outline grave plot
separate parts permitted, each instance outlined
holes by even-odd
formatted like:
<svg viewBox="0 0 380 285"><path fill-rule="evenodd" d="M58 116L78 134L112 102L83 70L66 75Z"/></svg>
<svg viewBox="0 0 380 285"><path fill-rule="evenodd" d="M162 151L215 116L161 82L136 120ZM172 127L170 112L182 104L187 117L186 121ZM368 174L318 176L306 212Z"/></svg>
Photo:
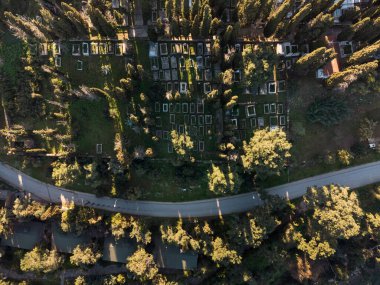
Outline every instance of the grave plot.
<svg viewBox="0 0 380 285"><path fill-rule="evenodd" d="M199 101L175 102L153 102L156 119L153 133L158 138L157 147L159 151L157 154L158 157L167 157L167 155L172 153L173 149L171 145L171 132L174 130L180 134L188 134L193 142L194 147L192 151L196 157L201 158L216 154L215 121L213 110L209 106L205 105L204 101L200 100Z"/></svg>
<svg viewBox="0 0 380 285"><path fill-rule="evenodd" d="M212 89L212 83L215 79L213 75L213 66L211 56L211 41L206 40L202 41L160 41L157 43L150 43L149 52L150 69L152 73L152 77L154 81L166 82L163 86L166 92L170 91L175 92L179 91L181 94L185 94L189 91L194 92L200 96L209 93Z"/></svg>

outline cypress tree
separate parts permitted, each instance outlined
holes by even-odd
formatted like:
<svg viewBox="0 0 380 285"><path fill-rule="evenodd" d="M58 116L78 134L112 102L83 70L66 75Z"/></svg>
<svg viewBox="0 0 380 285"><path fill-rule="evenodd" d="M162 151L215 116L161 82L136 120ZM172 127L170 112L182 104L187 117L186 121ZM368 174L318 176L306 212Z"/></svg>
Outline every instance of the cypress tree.
<svg viewBox="0 0 380 285"><path fill-rule="evenodd" d="M200 34L205 38L207 38L209 35L210 30L211 22L212 19L210 6L206 4L204 7L203 12L202 20L200 26Z"/></svg>
<svg viewBox="0 0 380 285"><path fill-rule="evenodd" d="M368 17L367 17L352 25L343 30L338 36L338 40L341 41L346 40L350 40L354 38L359 35L362 31L369 27L371 23L371 19Z"/></svg>
<svg viewBox="0 0 380 285"><path fill-rule="evenodd" d="M249 24L254 23L259 15L261 5L261 1L259 0L240 0L237 6L239 20L242 26L245 26Z"/></svg>
<svg viewBox="0 0 380 285"><path fill-rule="evenodd" d="M313 71L318 68L324 65L329 61L330 61L336 56L335 52L333 48L329 49L325 47L321 47L303 56L298 59L295 65L295 69L298 74L303 75L307 75L308 72Z"/></svg>
<svg viewBox="0 0 380 285"><path fill-rule="evenodd" d="M264 35L265 37L269 37L274 34L276 30L278 25L292 8L294 3L294 0L285 0L277 10L276 12L271 15L264 29Z"/></svg>
<svg viewBox="0 0 380 285"><path fill-rule="evenodd" d="M192 24L191 29L191 34L193 39L199 37L199 32L200 32L199 28L200 24L198 15L195 15L195 17Z"/></svg>
<svg viewBox="0 0 380 285"><path fill-rule="evenodd" d="M377 41L377 42L371 45L357 51L351 55L347 61L348 64L350 65L354 65L363 63L367 61L378 52L380 51L380 41Z"/></svg>
<svg viewBox="0 0 380 285"><path fill-rule="evenodd" d="M62 2L61 5L64 12L64 14L76 28L79 33L83 35L87 35L88 33L88 28L89 30L88 24L78 10L64 2Z"/></svg>
<svg viewBox="0 0 380 285"><path fill-rule="evenodd" d="M91 20L93 24L101 35L106 36L113 36L115 35L115 31L114 27L105 17L101 11L97 8L89 8L89 13Z"/></svg>
<svg viewBox="0 0 380 285"><path fill-rule="evenodd" d="M291 19L289 25L288 32L293 33L297 28L300 23L309 15L313 8L311 3L304 5Z"/></svg>

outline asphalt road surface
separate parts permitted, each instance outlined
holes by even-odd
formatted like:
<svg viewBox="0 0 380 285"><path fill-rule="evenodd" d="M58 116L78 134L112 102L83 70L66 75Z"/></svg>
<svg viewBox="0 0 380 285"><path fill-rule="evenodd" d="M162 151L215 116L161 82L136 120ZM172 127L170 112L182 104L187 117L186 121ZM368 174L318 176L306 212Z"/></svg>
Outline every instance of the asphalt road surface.
<svg viewBox="0 0 380 285"><path fill-rule="evenodd" d="M187 202L174 202L135 201L106 197L97 197L91 194L69 190L44 183L35 179L4 163L0 163L0 178L10 185L22 191L29 192L38 197L49 202L58 203L74 201L75 205L81 205L114 212L119 212L134 215L156 217L202 217L215 216L243 212L247 211L263 203L262 202L257 192L253 192L227 197ZM380 161L320 175L275 187L267 189L269 194L276 195L292 199L303 196L309 186L320 186L333 183L354 188L380 182Z"/></svg>

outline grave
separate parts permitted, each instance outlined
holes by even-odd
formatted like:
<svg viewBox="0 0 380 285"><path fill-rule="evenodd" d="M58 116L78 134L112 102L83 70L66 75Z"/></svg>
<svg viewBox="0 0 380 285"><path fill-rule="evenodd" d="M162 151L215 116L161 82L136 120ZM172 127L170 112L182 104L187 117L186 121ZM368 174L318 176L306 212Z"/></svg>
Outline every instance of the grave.
<svg viewBox="0 0 380 285"><path fill-rule="evenodd" d="M195 103L190 103L190 113L194 114L195 112Z"/></svg>
<svg viewBox="0 0 380 285"><path fill-rule="evenodd" d="M259 117L257 120L258 126L259 128L263 128L264 126L264 118L263 117Z"/></svg>
<svg viewBox="0 0 380 285"><path fill-rule="evenodd" d="M188 113L188 103L182 103L182 113Z"/></svg>
<svg viewBox="0 0 380 285"><path fill-rule="evenodd" d="M204 51L203 43L202 42L198 42L200 43L197 43L197 54L199 55L203 55Z"/></svg>
<svg viewBox="0 0 380 285"><path fill-rule="evenodd" d="M171 68L177 68L177 58L175 56L171 56L170 60Z"/></svg>
<svg viewBox="0 0 380 285"><path fill-rule="evenodd" d="M278 104L277 107L277 113L279 114L283 114L283 104Z"/></svg>
<svg viewBox="0 0 380 285"><path fill-rule="evenodd" d="M172 76L172 80L176 81L177 79L178 81L178 73L177 69L173 69L171 70ZM178 86L177 89L178 91Z"/></svg>
<svg viewBox="0 0 380 285"><path fill-rule="evenodd" d="M247 106L246 107L246 116L249 117L256 116L256 114L255 105L249 105Z"/></svg>
<svg viewBox="0 0 380 285"><path fill-rule="evenodd" d="M176 103L175 106L175 113L181 113L181 104L180 103Z"/></svg>
<svg viewBox="0 0 380 285"><path fill-rule="evenodd" d="M205 123L208 125L212 124L212 115L206 115L205 118Z"/></svg>
<svg viewBox="0 0 380 285"><path fill-rule="evenodd" d="M79 56L80 54L80 45L78 44L73 44L72 47L72 55L75 56Z"/></svg>
<svg viewBox="0 0 380 285"><path fill-rule="evenodd" d="M184 124L189 124L189 115L187 114L185 115L184 116Z"/></svg>
<svg viewBox="0 0 380 285"><path fill-rule="evenodd" d="M167 43L160 43L159 48L160 46L160 55L167 55L168 53Z"/></svg>
<svg viewBox="0 0 380 285"><path fill-rule="evenodd" d="M115 46L115 55L120 56L122 56L124 53L124 47L123 43L116 43Z"/></svg>
<svg viewBox="0 0 380 285"><path fill-rule="evenodd" d="M175 114L170 114L170 122L171 124L175 124Z"/></svg>
<svg viewBox="0 0 380 285"><path fill-rule="evenodd" d="M204 112L204 103L202 102L198 102L197 105L197 111L198 115L199 113L203 114Z"/></svg>
<svg viewBox="0 0 380 285"><path fill-rule="evenodd" d="M203 84L204 88L204 93L207 94L211 92L211 84L208 82Z"/></svg>
<svg viewBox="0 0 380 285"><path fill-rule="evenodd" d="M269 108L269 104L264 104L264 114L269 114L270 109Z"/></svg>
<svg viewBox="0 0 380 285"><path fill-rule="evenodd" d="M203 115L199 115L198 118L198 125L204 125L204 116Z"/></svg>
<svg viewBox="0 0 380 285"><path fill-rule="evenodd" d="M174 104L173 103L169 103L169 113L174 113Z"/></svg>
<svg viewBox="0 0 380 285"><path fill-rule="evenodd" d="M270 103L270 112L271 114L275 114L276 112L276 103L272 103L271 105Z"/></svg>
<svg viewBox="0 0 380 285"><path fill-rule="evenodd" d="M286 125L286 121L285 116L280 116L279 120L280 118L280 125L282 126Z"/></svg>
<svg viewBox="0 0 380 285"><path fill-rule="evenodd" d="M256 128L256 118L251 118L250 120L251 128Z"/></svg>
<svg viewBox="0 0 380 285"><path fill-rule="evenodd" d="M191 115L191 125L196 125L197 119L195 115Z"/></svg>
<svg viewBox="0 0 380 285"><path fill-rule="evenodd" d="M83 61L79 60L77 60L76 64L76 68L78 71L82 71L83 69Z"/></svg>
<svg viewBox="0 0 380 285"><path fill-rule="evenodd" d="M162 69L168 69L170 68L169 63L169 58L167 57L161 57L161 63Z"/></svg>
<svg viewBox="0 0 380 285"><path fill-rule="evenodd" d="M89 48L89 44L85 42L83 42L82 45L82 54L85 56L89 56L90 53Z"/></svg>
<svg viewBox="0 0 380 285"><path fill-rule="evenodd" d="M168 112L168 103L163 103L163 112Z"/></svg>
<svg viewBox="0 0 380 285"><path fill-rule="evenodd" d="M204 80L207 81L211 81L212 79L212 73L211 69L206 69L204 72ZM210 83L206 83L204 84L208 84L209 88L206 89L205 87L205 93L206 91L206 90L210 90L210 91L207 92L210 92L211 91L211 84Z"/></svg>
<svg viewBox="0 0 380 285"><path fill-rule="evenodd" d="M99 54L99 48L97 43L91 43L91 53L92 55L96 55Z"/></svg>
<svg viewBox="0 0 380 285"><path fill-rule="evenodd" d="M102 154L102 144L96 144L96 153L98 154Z"/></svg>
<svg viewBox="0 0 380 285"><path fill-rule="evenodd" d="M54 61L55 63L56 68L57 67L61 67L62 60L61 57L57 56L58 57L55 57Z"/></svg>

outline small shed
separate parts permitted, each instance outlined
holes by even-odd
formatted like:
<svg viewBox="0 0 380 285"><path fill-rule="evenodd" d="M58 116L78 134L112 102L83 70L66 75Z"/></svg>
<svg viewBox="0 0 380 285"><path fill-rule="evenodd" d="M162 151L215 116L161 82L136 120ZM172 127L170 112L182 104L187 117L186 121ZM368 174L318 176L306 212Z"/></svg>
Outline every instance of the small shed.
<svg viewBox="0 0 380 285"><path fill-rule="evenodd" d="M1 246L7 246L30 250L32 249L42 240L44 231L44 227L43 223L37 222L30 222L24 223L16 224L13 229L13 233L6 236L1 235Z"/></svg>
<svg viewBox="0 0 380 285"><path fill-rule="evenodd" d="M159 268L173 269L184 270L192 270L197 268L198 254L193 251L189 251L183 252L178 246L170 244L164 244L160 237L155 240L155 246L154 255L156 263Z"/></svg>
<svg viewBox="0 0 380 285"><path fill-rule="evenodd" d="M107 237L104 242L102 259L106 261L122 263L126 263L127 262L127 258L133 254L136 250L137 249L137 245L135 241L129 238L122 238L117 240L113 237Z"/></svg>
<svg viewBox="0 0 380 285"><path fill-rule="evenodd" d="M52 228L52 243L58 252L65 253L72 253L75 247L79 245L84 245L90 243L90 238L86 236L82 235L77 235L74 233L66 233L61 230L58 225L53 225Z"/></svg>

